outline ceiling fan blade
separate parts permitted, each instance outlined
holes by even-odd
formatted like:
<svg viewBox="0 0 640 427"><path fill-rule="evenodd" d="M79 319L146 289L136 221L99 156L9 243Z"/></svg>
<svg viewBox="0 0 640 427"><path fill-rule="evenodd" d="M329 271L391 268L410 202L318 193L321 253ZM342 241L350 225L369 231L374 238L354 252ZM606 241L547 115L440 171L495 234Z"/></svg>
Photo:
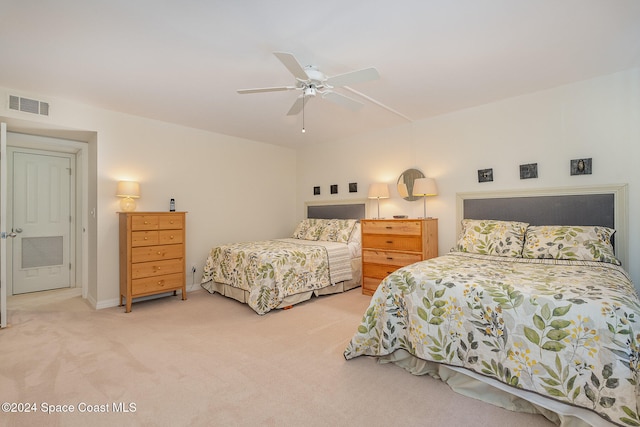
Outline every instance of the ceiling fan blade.
<svg viewBox="0 0 640 427"><path fill-rule="evenodd" d="M278 91L295 90L296 88L297 87L289 86L284 86L282 87L273 87L261 88L243 89L237 90L237 93L242 94L258 93L267 92L274 92Z"/></svg>
<svg viewBox="0 0 640 427"><path fill-rule="evenodd" d="M349 87L345 86L344 89L348 90L353 93L379 106L401 117L410 122L414 121L413 120L405 115L390 107L364 94Z"/></svg>
<svg viewBox="0 0 640 427"><path fill-rule="evenodd" d="M326 91L328 92L323 93L322 98L330 101L338 105L342 106L351 110L356 111L363 107L364 104L360 102L348 97L336 92L330 91Z"/></svg>
<svg viewBox="0 0 640 427"><path fill-rule="evenodd" d="M304 69L297 60L293 54L285 52L274 52L274 54L293 75L298 79L302 81L305 81L309 79Z"/></svg>
<svg viewBox="0 0 640 427"><path fill-rule="evenodd" d="M334 76L327 79L327 84L334 87L339 87L378 79L380 76L376 68L372 67L364 69L350 72Z"/></svg>
<svg viewBox="0 0 640 427"><path fill-rule="evenodd" d="M305 106L309 99L309 97L301 96L296 99L296 100L292 106L287 114L288 116L295 115L299 114L302 110L304 104Z"/></svg>

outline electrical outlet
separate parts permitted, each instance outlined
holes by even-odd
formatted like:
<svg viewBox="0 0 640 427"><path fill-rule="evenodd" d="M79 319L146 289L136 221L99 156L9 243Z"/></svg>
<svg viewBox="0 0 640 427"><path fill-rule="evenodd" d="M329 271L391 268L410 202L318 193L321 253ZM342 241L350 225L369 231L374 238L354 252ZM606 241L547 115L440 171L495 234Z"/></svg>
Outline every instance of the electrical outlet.
<svg viewBox="0 0 640 427"><path fill-rule="evenodd" d="M194 266L193 264L192 269L192 273L195 273L197 269L195 264Z"/></svg>

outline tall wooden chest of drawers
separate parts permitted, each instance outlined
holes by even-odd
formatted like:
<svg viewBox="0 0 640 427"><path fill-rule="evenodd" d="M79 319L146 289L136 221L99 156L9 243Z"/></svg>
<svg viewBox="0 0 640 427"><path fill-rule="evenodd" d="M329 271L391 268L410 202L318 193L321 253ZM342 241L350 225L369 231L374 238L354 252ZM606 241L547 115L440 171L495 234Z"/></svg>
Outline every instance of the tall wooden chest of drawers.
<svg viewBox="0 0 640 427"><path fill-rule="evenodd" d="M132 298L151 295L173 291L175 296L177 290L181 290L183 301L186 297L185 244L185 212L119 212L119 252L120 274L120 307L126 300L126 313L131 312Z"/></svg>
<svg viewBox="0 0 640 427"><path fill-rule="evenodd" d="M429 218L427 219L379 219L361 220L362 240L362 294L373 295L381 281L392 272L404 266L438 256L438 226L437 219Z"/></svg>

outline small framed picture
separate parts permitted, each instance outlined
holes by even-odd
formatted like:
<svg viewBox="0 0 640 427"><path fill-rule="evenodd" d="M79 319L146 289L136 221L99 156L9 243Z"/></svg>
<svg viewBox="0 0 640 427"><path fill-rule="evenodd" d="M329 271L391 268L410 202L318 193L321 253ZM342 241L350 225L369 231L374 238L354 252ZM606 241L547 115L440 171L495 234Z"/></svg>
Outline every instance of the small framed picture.
<svg viewBox="0 0 640 427"><path fill-rule="evenodd" d="M492 182L493 180L493 170L494 169L491 168L487 169L478 170L478 181L479 183L488 182Z"/></svg>
<svg viewBox="0 0 640 427"><path fill-rule="evenodd" d="M349 192L352 193L356 193L358 191L357 188L357 183L349 183Z"/></svg>
<svg viewBox="0 0 640 427"><path fill-rule="evenodd" d="M313 194L315 195L319 195L321 194L320 190L320 186L314 186L313 189Z"/></svg>
<svg viewBox="0 0 640 427"><path fill-rule="evenodd" d="M336 184L334 184L330 186L330 193L333 194L337 194L338 192L338 185Z"/></svg>
<svg viewBox="0 0 640 427"><path fill-rule="evenodd" d="M520 165L520 179L525 179L538 178L538 176L537 163L533 163L529 164L526 164Z"/></svg>
<svg viewBox="0 0 640 427"><path fill-rule="evenodd" d="M592 158L585 158L583 159L577 159L571 160L570 165L570 175L588 175L592 174Z"/></svg>

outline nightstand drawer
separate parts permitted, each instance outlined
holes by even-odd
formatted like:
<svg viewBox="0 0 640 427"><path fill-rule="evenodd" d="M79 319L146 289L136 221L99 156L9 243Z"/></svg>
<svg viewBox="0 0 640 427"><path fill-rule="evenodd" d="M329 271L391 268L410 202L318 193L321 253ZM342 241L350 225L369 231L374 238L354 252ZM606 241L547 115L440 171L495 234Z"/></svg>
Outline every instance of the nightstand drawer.
<svg viewBox="0 0 640 427"><path fill-rule="evenodd" d="M364 277L363 279L362 286L362 293L366 295L373 295L373 294L377 289L381 282L381 279L372 278L368 277Z"/></svg>
<svg viewBox="0 0 640 427"><path fill-rule="evenodd" d="M158 276L167 274L183 272L184 270L184 262L182 258L175 259L160 261L144 262L142 263L132 264L131 269L131 275L132 279L154 276Z"/></svg>
<svg viewBox="0 0 640 427"><path fill-rule="evenodd" d="M131 262L136 263L176 258L181 258L184 253L184 245L180 244L174 245L147 246L131 248Z"/></svg>
<svg viewBox="0 0 640 427"><path fill-rule="evenodd" d="M417 253L410 253L385 251L370 249L362 249L362 258L363 262L370 263L394 265L399 267L408 265L422 260L421 254Z"/></svg>
<svg viewBox="0 0 640 427"><path fill-rule="evenodd" d="M177 273L168 275L132 280L132 295L135 296L150 294L166 291L172 291L181 286L183 281L183 273Z"/></svg>
<svg viewBox="0 0 640 427"><path fill-rule="evenodd" d="M363 276L366 277L376 278L382 280L387 276L403 266L398 266L379 264L375 264L363 263Z"/></svg>
<svg viewBox="0 0 640 427"><path fill-rule="evenodd" d="M364 234L362 236L362 248L370 248L405 251L413 251L421 253L422 251L422 240L420 235L411 236L405 235L404 236L398 235L386 235Z"/></svg>
<svg viewBox="0 0 640 427"><path fill-rule="evenodd" d="M421 222L417 220L413 221L386 220L386 221L379 220L374 222L362 221L362 234L380 234L403 235L412 235L421 236Z"/></svg>

